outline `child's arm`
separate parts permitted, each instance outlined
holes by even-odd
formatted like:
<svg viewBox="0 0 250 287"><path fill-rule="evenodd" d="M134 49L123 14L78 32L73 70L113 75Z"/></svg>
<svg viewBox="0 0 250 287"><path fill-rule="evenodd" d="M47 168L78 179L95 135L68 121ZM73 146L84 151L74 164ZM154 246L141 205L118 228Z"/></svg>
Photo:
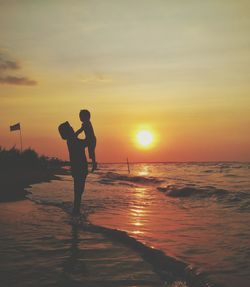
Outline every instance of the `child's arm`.
<svg viewBox="0 0 250 287"><path fill-rule="evenodd" d="M84 128L82 124L82 127L75 132L75 136L77 137L78 135L84 131Z"/></svg>

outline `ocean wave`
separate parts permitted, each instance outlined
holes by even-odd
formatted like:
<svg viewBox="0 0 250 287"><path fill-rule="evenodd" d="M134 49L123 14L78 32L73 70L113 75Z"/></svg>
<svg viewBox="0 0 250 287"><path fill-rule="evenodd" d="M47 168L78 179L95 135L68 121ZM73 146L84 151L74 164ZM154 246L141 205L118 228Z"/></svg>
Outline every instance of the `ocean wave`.
<svg viewBox="0 0 250 287"><path fill-rule="evenodd" d="M234 178L239 177L238 175L234 174L224 174L224 177L236 177Z"/></svg>
<svg viewBox="0 0 250 287"><path fill-rule="evenodd" d="M167 282L169 287L179 286L184 287L192 286L197 287L207 287L212 286L206 280L204 275L197 272L185 263L173 257L168 256L162 251L149 246L139 241L131 236L126 232L121 230L109 228L93 224L88 221L87 214L83 214L83 216L77 222L72 219L71 224L76 224L85 231L100 233L108 237L112 240L118 241L118 242L127 246L135 251L140 254L142 258L152 266L154 271L157 273L164 282ZM65 213L72 214L72 204L68 202L64 202L59 200L43 199L34 199L29 195L29 199L37 204L52 206L62 209Z"/></svg>
<svg viewBox="0 0 250 287"><path fill-rule="evenodd" d="M164 193L168 196L175 197L210 197L214 195L221 196L228 194L228 191L222 189L218 189L214 187L200 187L202 188L186 186L187 187L178 187L174 185L170 185L162 187L157 187L157 190Z"/></svg>
<svg viewBox="0 0 250 287"><path fill-rule="evenodd" d="M144 176L135 176L127 175L111 172L107 172L99 181L100 183L107 184L112 184L119 181L125 181L140 184L158 184L163 182L164 181L160 179L155 177L149 176L148 177Z"/></svg>
<svg viewBox="0 0 250 287"><path fill-rule="evenodd" d="M217 172L217 171L209 169L201 172L209 173L213 173Z"/></svg>
<svg viewBox="0 0 250 287"><path fill-rule="evenodd" d="M107 178L103 178L98 181L98 182L102 184L113 185L114 185L114 180L112 179Z"/></svg>
<svg viewBox="0 0 250 287"><path fill-rule="evenodd" d="M170 197L177 198L195 198L199 199L204 198L208 198L212 197L217 199L220 202L228 204L226 206L229 204L235 204L232 206L240 211L244 211L249 210L249 206L250 196L249 192L235 192L216 188L212 186L197 187L191 186L179 187L175 185L169 185L167 186L160 186L156 189L161 192ZM242 208L244 205L244 209Z"/></svg>

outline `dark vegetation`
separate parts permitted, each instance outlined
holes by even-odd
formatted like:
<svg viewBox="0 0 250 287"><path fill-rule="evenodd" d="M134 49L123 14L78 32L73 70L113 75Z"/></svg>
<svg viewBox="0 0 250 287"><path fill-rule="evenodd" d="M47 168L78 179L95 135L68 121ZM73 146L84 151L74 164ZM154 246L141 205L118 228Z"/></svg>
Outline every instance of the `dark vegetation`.
<svg viewBox="0 0 250 287"><path fill-rule="evenodd" d="M51 158L44 156L39 156L36 151L29 148L21 152L15 148L12 148L8 150L0 147L0 201L9 201L23 199L27 193L25 190L25 188L32 184L44 181L48 181L56 178L55 174L60 172L61 169L64 162L56 158Z"/></svg>

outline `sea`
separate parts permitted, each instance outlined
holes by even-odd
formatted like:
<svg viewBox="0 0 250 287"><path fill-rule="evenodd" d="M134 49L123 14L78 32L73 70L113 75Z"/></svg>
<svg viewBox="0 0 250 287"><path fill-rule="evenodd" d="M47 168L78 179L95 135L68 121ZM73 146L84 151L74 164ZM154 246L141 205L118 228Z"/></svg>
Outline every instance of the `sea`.
<svg viewBox="0 0 250 287"><path fill-rule="evenodd" d="M115 239L131 246L139 251L148 261L152 260L154 268L162 268L161 264L169 263L170 269L177 265L176 272L189 272L194 277L205 282L204 286L243 287L250 287L250 163L241 162L189 163L142 163L130 164L130 173L126 164L100 164L97 171L88 175L82 201L81 209L86 219L93 228L99 228ZM29 190L29 199L39 205L42 209L47 209L51 206L55 207L49 214L47 220L48 226L54 210L60 210L66 213L72 209L73 189L72 177L64 174L61 179L33 185ZM59 218L56 224L61 224ZM165 257L165 261L161 258Z"/></svg>

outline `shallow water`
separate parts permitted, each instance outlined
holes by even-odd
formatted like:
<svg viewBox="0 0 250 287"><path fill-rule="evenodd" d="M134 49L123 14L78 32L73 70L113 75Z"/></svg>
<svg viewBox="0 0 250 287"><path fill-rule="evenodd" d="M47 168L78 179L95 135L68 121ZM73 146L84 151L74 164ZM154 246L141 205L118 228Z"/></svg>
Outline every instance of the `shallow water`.
<svg viewBox="0 0 250 287"><path fill-rule="evenodd" d="M131 164L131 175L127 174L126 165L112 164L101 165L99 171L94 174L90 174L88 178L82 207L89 216L90 221L98 225L123 230L146 245L162 250L168 255L188 264L197 273L202 273L210 282L229 287L248 287L250 280L250 228L249 224L250 216L250 165L246 163L173 163L169 164ZM62 181L56 181L35 185L31 188L33 200L41 200L40 203L56 205L69 204L72 200L72 181L70 176L64 176Z"/></svg>
<svg viewBox="0 0 250 287"><path fill-rule="evenodd" d="M80 286L97 287L140 286L147 287L164 286L158 275L154 273L150 265L129 248L117 242L113 242L100 232L91 232L84 228L86 224L83 219L79 222L73 222L71 216L67 213L67 209L63 209L52 205L36 204L28 200L7 203L1 203L0 218L0 270L1 286L11 287L46 286Z"/></svg>

